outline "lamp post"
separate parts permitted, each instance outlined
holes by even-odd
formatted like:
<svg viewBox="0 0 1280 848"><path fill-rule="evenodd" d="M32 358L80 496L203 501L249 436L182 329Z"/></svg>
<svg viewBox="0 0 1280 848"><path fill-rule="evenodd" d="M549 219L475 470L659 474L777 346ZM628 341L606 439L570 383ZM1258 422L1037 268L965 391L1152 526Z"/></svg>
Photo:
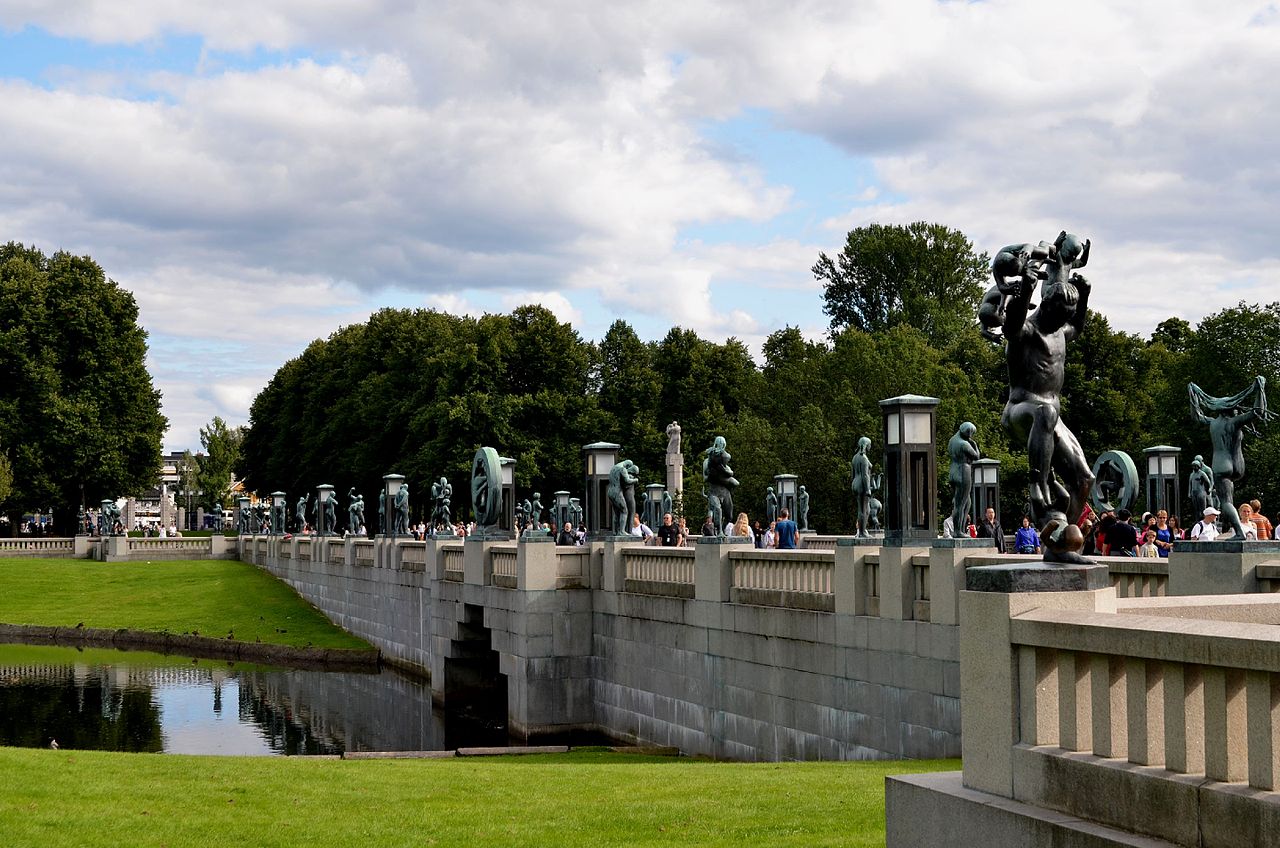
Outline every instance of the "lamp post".
<svg viewBox="0 0 1280 848"><path fill-rule="evenodd" d="M607 497L607 489L610 472L616 463L620 444L604 442L596 442L584 446L585 484L584 517L588 534L594 537L602 535L611 535L613 531L611 511Z"/></svg>
<svg viewBox="0 0 1280 848"><path fill-rule="evenodd" d="M785 508L792 519L796 519L797 476L793 474L776 474L774 478L779 509L779 517L781 514L781 510Z"/></svg>
<svg viewBox="0 0 1280 848"><path fill-rule="evenodd" d="M515 524L515 494L514 471L516 459L508 457L499 457L501 473L501 510L499 516L499 529L508 533L514 537L516 531Z"/></svg>
<svg viewBox="0 0 1280 848"><path fill-rule="evenodd" d="M885 539L886 544L900 544L912 540L924 541L933 538L937 524L936 425L935 414L939 399L914 395L904 395L880 401L884 424L885 510L886 514Z"/></svg>
<svg viewBox="0 0 1280 848"><path fill-rule="evenodd" d="M564 490L560 490L553 493L553 499L555 515L556 526L562 529L569 520L569 511L570 493Z"/></svg>
<svg viewBox="0 0 1280 848"><path fill-rule="evenodd" d="M1179 472L1180 448L1166 445L1158 445L1144 449L1147 459L1147 474L1146 497L1147 509L1153 513L1163 509L1171 515L1177 515L1181 504L1181 481Z"/></svg>
<svg viewBox="0 0 1280 848"><path fill-rule="evenodd" d="M399 474L388 474L383 476L386 498L385 496L385 535L393 539L397 536L396 524L395 499L404 483L405 477Z"/></svg>
<svg viewBox="0 0 1280 848"><path fill-rule="evenodd" d="M278 536L283 535L284 531L285 515L285 510L287 499L286 493L281 491L272 492L270 496L271 500L272 512L270 526L271 535Z"/></svg>
<svg viewBox="0 0 1280 848"><path fill-rule="evenodd" d="M988 507L994 508L998 517L1001 511L999 479L1000 469L1000 461L992 458L983 458L973 462L973 487L970 506L972 519L976 525ZM965 528L954 528L954 533L958 536L965 535Z"/></svg>
<svg viewBox="0 0 1280 848"><path fill-rule="evenodd" d="M237 516L237 534L242 535L249 532L250 515L249 511L250 497L242 496L237 498L238 511Z"/></svg>
<svg viewBox="0 0 1280 848"><path fill-rule="evenodd" d="M661 513L663 496L666 487L661 483L650 483L645 488L645 509L646 523L652 530L661 524L662 517Z"/></svg>
<svg viewBox="0 0 1280 848"><path fill-rule="evenodd" d="M334 529L330 524L328 518L328 505L334 496L334 487L328 483L317 486L317 515L318 535L324 537L332 535Z"/></svg>

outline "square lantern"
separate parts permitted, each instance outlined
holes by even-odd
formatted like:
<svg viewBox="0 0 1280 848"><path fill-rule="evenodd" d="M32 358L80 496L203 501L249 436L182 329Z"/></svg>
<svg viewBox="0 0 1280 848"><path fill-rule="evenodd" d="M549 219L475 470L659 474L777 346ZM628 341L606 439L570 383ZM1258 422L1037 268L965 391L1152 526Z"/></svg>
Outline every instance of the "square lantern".
<svg viewBox="0 0 1280 848"><path fill-rule="evenodd" d="M797 476L793 474L778 474L774 476L775 490L778 501L778 517L781 518L781 510L785 508L792 519L796 519Z"/></svg>
<svg viewBox="0 0 1280 848"><path fill-rule="evenodd" d="M250 505L251 501L249 497L242 496L237 498L237 534L242 535L247 533L251 533L250 522L251 524Z"/></svg>
<svg viewBox="0 0 1280 848"><path fill-rule="evenodd" d="M570 493L564 490L560 490L553 493L554 515L554 519L558 528L562 528L569 521L570 507Z"/></svg>
<svg viewBox="0 0 1280 848"><path fill-rule="evenodd" d="M925 545L934 537L937 520L936 418L937 398L912 395L904 395L879 401L884 416L885 530L885 543L920 542Z"/></svg>
<svg viewBox="0 0 1280 848"><path fill-rule="evenodd" d="M510 534L515 534L515 516L516 498L514 477L515 459L508 457L500 457L501 481L501 508L498 525L499 529Z"/></svg>
<svg viewBox="0 0 1280 848"><path fill-rule="evenodd" d="M1165 445L1158 445L1144 449L1147 460L1146 497L1147 509L1153 513L1163 509L1171 515L1178 515L1181 504L1181 494L1179 466L1181 448Z"/></svg>
<svg viewBox="0 0 1280 848"><path fill-rule="evenodd" d="M585 483L584 520L589 535L595 537L612 535L612 515L606 492L609 480L609 474L616 463L620 445L606 442L598 442L584 445Z"/></svg>
<svg viewBox="0 0 1280 848"><path fill-rule="evenodd" d="M988 507L994 508L998 518L1001 512L999 479L1000 469L1000 461L992 458L984 458L973 462L973 488L970 506L973 523L978 524ZM964 528L956 528L956 535L963 535Z"/></svg>
<svg viewBox="0 0 1280 848"><path fill-rule="evenodd" d="M272 509L270 527L271 534L276 536L283 535L285 531L285 517L287 497L286 493L281 491L271 492L270 496Z"/></svg>
<svg viewBox="0 0 1280 848"><path fill-rule="evenodd" d="M650 528L655 530L662 523L662 506L665 487L663 483L650 483L645 488L645 501L644 510L645 522Z"/></svg>
<svg viewBox="0 0 1280 848"><path fill-rule="evenodd" d="M394 501L405 481L404 476L399 474L388 474L383 476L385 497L383 534L392 538L396 538L396 522Z"/></svg>
<svg viewBox="0 0 1280 848"><path fill-rule="evenodd" d="M334 486L327 484L317 485L317 508L316 512L317 522L316 532L320 536L328 536L333 535L335 528L328 525L327 506L334 497Z"/></svg>

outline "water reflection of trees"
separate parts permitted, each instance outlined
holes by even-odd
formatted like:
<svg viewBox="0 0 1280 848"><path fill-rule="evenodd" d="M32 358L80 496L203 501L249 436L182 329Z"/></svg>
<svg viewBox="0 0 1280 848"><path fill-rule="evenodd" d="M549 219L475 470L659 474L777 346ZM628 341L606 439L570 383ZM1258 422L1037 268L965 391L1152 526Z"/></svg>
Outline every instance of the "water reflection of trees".
<svg viewBox="0 0 1280 848"><path fill-rule="evenodd" d="M242 722L252 722L260 731L269 747L274 751L290 755L341 754L345 749L341 741L325 733L322 728L313 727L304 717L296 716L292 707L286 702L273 698L259 686L250 685L249 681L243 679L239 688L239 717Z"/></svg>
<svg viewBox="0 0 1280 848"><path fill-rule="evenodd" d="M122 680L109 669L51 665L43 666L3 667L0 671L0 745L24 747L47 747L55 737L61 747L71 748L143 752L162 751L161 715L154 698L152 688L132 678Z"/></svg>

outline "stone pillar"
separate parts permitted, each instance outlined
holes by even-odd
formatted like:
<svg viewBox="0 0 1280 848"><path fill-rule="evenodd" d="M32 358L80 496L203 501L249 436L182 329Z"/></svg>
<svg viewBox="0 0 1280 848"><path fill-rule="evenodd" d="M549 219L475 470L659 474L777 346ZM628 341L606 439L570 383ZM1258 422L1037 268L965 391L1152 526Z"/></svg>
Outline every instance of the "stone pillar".
<svg viewBox="0 0 1280 848"><path fill-rule="evenodd" d="M915 590L913 556L927 554L929 549L919 545L906 546L895 540L887 540L880 549L879 576L880 617L888 619L905 620L914 620Z"/></svg>
<svg viewBox="0 0 1280 848"><path fill-rule="evenodd" d="M464 541L464 583L483 586L492 584L492 566L488 551L490 543L469 536Z"/></svg>
<svg viewBox="0 0 1280 848"><path fill-rule="evenodd" d="M210 539L210 556L215 559L224 558L227 552L227 540L220 530L211 534Z"/></svg>
<svg viewBox="0 0 1280 848"><path fill-rule="evenodd" d="M1077 609L1114 612L1116 597L1105 566L1050 566L1022 563L971 568L967 571L967 590L961 593L960 657L963 782L966 787L1013 799L1013 746L1021 741L1018 656L1011 635L1011 618L1035 608Z"/></svg>
<svg viewBox="0 0 1280 848"><path fill-rule="evenodd" d="M674 500L677 493L682 492L683 488L683 472L684 458L682 453L665 454L666 488Z"/></svg>
<svg viewBox="0 0 1280 848"><path fill-rule="evenodd" d="M872 538L840 537L836 543L834 559L833 588L835 612L841 614L868 615L867 602L868 587L865 572L867 555L879 555L881 540Z"/></svg>
<svg viewBox="0 0 1280 848"><path fill-rule="evenodd" d="M750 545L750 540L744 537L703 537L698 540L695 550L695 600L726 602L730 601L733 573L732 566L728 553L733 547L744 543Z"/></svg>
<svg viewBox="0 0 1280 848"><path fill-rule="evenodd" d="M929 585L930 609L930 620L936 624L957 625L959 621L959 593L965 589L965 560L975 554L995 554L994 539L961 537L935 539L930 550Z"/></svg>
<svg viewBox="0 0 1280 848"><path fill-rule="evenodd" d="M1254 593L1260 591L1256 571L1259 564L1280 558L1280 540L1250 541L1228 539L1221 541L1177 541L1167 562L1169 571L1168 594L1172 596Z"/></svg>
<svg viewBox="0 0 1280 848"><path fill-rule="evenodd" d="M555 590L558 571L558 551L553 539L544 535L540 536L520 539L517 544L516 583L518 590Z"/></svg>

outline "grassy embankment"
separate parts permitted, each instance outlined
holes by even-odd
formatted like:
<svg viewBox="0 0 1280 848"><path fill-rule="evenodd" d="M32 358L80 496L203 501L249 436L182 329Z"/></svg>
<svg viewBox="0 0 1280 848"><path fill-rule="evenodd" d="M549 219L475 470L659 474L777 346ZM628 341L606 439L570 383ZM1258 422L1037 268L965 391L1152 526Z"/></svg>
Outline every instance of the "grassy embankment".
<svg viewBox="0 0 1280 848"><path fill-rule="evenodd" d="M0 558L0 623L117 629L199 635L221 639L233 634L238 641L331 648L368 648L362 640L337 628L289 587L251 565L235 561L192 561L108 563L81 560Z"/></svg>
<svg viewBox="0 0 1280 848"><path fill-rule="evenodd" d="M884 775L958 768L957 761L730 764L588 752L557 756L400 761L345 761L302 758L233 758L0 749L0 823L6 846L202 846L206 845L305 846L539 845L560 846L656 845L879 846L884 845Z"/></svg>

